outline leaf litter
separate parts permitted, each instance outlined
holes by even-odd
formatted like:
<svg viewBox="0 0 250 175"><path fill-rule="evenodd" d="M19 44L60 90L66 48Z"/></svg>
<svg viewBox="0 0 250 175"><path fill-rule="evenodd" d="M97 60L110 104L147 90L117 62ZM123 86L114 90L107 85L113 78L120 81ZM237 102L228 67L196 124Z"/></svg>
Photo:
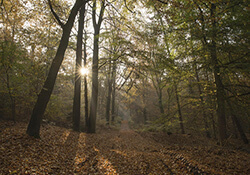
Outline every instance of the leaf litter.
<svg viewBox="0 0 250 175"><path fill-rule="evenodd" d="M71 131L73 130L44 124L41 128L41 139L32 138L25 134L27 124L23 123L17 123L14 125L7 121L1 121L0 125L1 129L0 134L0 174L63 174L67 175L96 174L129 174L133 175L146 174L154 175L165 174L216 174L220 175L227 174L249 174L250 170L250 165L249 152L230 146L223 147L216 145L216 142L208 139L189 135L174 134L170 135L163 133L137 132L129 130L127 126L122 126L120 131L108 128L102 128L95 134L89 134Z"/></svg>

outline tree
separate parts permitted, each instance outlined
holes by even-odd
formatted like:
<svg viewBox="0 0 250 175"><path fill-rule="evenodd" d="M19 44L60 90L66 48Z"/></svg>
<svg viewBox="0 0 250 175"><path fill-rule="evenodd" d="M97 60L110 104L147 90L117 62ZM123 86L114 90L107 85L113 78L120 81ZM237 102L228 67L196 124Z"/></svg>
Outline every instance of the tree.
<svg viewBox="0 0 250 175"><path fill-rule="evenodd" d="M114 123L114 115L118 124L121 116L130 120L134 127L146 127L151 130L178 132L198 132L205 135L216 137L222 145L227 135L240 136L244 143L248 143L245 132L248 128L250 111L249 106L249 26L245 19L249 19L248 2L241 0L210 1L202 0L180 0L176 1L158 0L142 0L138 1L126 0L113 1L97 0L91 1L92 21L86 20L80 17L78 22L85 22L86 27L79 23L77 59L73 66L72 58L75 54L76 41L74 37L69 38L69 34L74 36L77 31L73 27L75 17L80 9L83 16L83 6L87 1L79 0L71 10L72 2L60 1L48 1L50 9L43 5L43 1L32 1L10 0L1 2L1 7L0 62L0 78L3 82L0 86L0 115L10 116L19 120L22 115L33 113L26 133L38 138L42 117L57 124L62 123L69 125L72 118L71 112L73 107L74 124L73 129L79 131L80 125L80 94L81 80L76 72L81 65L84 56L84 68L87 63L86 57L89 50L93 50L93 63L92 68L92 89L88 90L86 74L84 78L85 120L87 132L94 133L98 117L100 122L106 118L107 124ZM88 48L86 44L87 38L87 31L84 38L82 30L90 27L94 29L93 47ZM92 93L89 114L88 103L88 93ZM75 96L71 90L75 85ZM93 26L86 26L93 21ZM59 25L55 24L54 19L58 21Z"/></svg>
<svg viewBox="0 0 250 175"><path fill-rule="evenodd" d="M89 109L88 111L89 107L88 102L88 93L87 78L87 74L85 74L84 77L84 94L85 110L85 124L86 128L88 128L89 118L89 111L88 113ZM86 49L87 35L86 30L85 33L84 48L84 66L85 70L87 66L87 53Z"/></svg>
<svg viewBox="0 0 250 175"><path fill-rule="evenodd" d="M245 144L248 144L249 142L246 135L245 134L239 121L238 118L237 118L232 105L231 104L230 100L227 98L226 99L226 100L229 106L229 110L230 109L233 121L234 122L235 122L237 128L240 134L241 139L242 139Z"/></svg>
<svg viewBox="0 0 250 175"><path fill-rule="evenodd" d="M57 52L52 62L49 72L42 89L38 96L38 98L33 109L29 124L26 132L27 132L28 135L39 138L40 136L40 127L42 119L44 113L52 92L59 69L64 57L65 52L68 45L69 38L72 27L73 27L74 21L78 11L86 1L84 0L77 0L71 10L70 14L66 23L64 24L60 19L53 9L52 5L50 0L49 1L49 5L52 12L57 21L61 27L63 31L63 32Z"/></svg>
<svg viewBox="0 0 250 175"><path fill-rule="evenodd" d="M181 131L182 134L186 134L185 133L183 122L183 119L181 107L178 93L178 85L175 81L174 79L174 89L176 98L177 108L179 120Z"/></svg>
<svg viewBox="0 0 250 175"><path fill-rule="evenodd" d="M112 80L112 91L111 98L112 96L111 101L111 121L113 125L115 120L116 114L115 110L116 104L115 105L116 90L116 66L117 68L116 63L117 65L116 60L113 60L112 72L111 76L112 78L111 82Z"/></svg>
<svg viewBox="0 0 250 175"><path fill-rule="evenodd" d="M75 131L79 131L80 129L80 111L81 101L81 77L80 70L82 67L82 45L84 25L85 6L86 3L84 3L79 12L80 15L79 16L78 28L77 43L76 60L75 75L75 84L74 93L73 112L73 128Z"/></svg>
<svg viewBox="0 0 250 175"><path fill-rule="evenodd" d="M211 44L208 44L208 46L211 56L211 62L213 67L213 71L215 79L216 88L217 104L218 125L219 137L220 143L222 144L223 142L227 137L226 121L225 112L225 97L224 86L221 79L221 73L218 61L217 54L217 46L216 42L217 32L217 22L215 17L216 13L216 5L212 3L211 2L211 6L210 11L211 11L212 29L212 39Z"/></svg>
<svg viewBox="0 0 250 175"><path fill-rule="evenodd" d="M111 56L108 61L108 68L107 77L107 81L108 91L106 99L106 110L105 115L106 121L106 125L109 125L110 123L110 109L111 101L112 85L111 70L112 66L111 65Z"/></svg>
<svg viewBox="0 0 250 175"><path fill-rule="evenodd" d="M209 129L208 123L208 119L207 114L205 108L205 102L203 96L202 88L200 83L200 79L198 71L197 66L196 60L194 60L194 67L195 75L197 83L199 94L200 101L202 113L205 127L206 135L208 138L212 138L211 137L208 127Z"/></svg>
<svg viewBox="0 0 250 175"><path fill-rule="evenodd" d="M98 74L99 46L100 29L103 19L104 12L105 8L105 0L102 0L101 3L101 7L98 21L96 21L96 14L97 4L96 0L93 1L92 14L92 18L94 30L94 43L93 54L92 73L92 92L90 108L90 112L88 124L88 129L87 127L89 133L95 133L96 127L96 119L97 112L98 92Z"/></svg>
<svg viewBox="0 0 250 175"><path fill-rule="evenodd" d="M11 112L12 119L15 123L16 117L16 97L18 97L22 86L20 86L20 81L24 80L24 79L20 73L24 67L25 66L27 66L27 70L29 68L27 64L27 56L23 48L21 48L18 44L13 41L10 41L6 40L4 41L0 41L1 54L0 57L0 66L1 70L0 72L1 78L3 83L6 87L1 90L1 93L6 94L8 94L10 100ZM20 64L21 60L23 62ZM3 104L4 106L7 104ZM4 100L4 97L3 99L0 100ZM1 109L4 110L6 109Z"/></svg>

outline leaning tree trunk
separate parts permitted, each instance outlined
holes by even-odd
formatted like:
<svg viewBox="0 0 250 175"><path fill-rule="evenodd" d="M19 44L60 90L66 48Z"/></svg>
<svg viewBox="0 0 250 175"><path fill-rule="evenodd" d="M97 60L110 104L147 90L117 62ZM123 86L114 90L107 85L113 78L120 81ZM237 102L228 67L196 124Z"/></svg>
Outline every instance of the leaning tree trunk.
<svg viewBox="0 0 250 175"><path fill-rule="evenodd" d="M74 131L78 131L80 130L80 126L81 100L81 77L80 70L82 66L82 51L83 35L84 23L85 5L81 8L80 12L78 26L77 45L76 58L75 77L74 99L73 104L73 129Z"/></svg>
<svg viewBox="0 0 250 175"><path fill-rule="evenodd" d="M27 134L34 137L39 138L40 136L40 127L42 119L43 116L47 105L53 90L56 78L60 67L63 60L66 49L67 48L70 35L72 27L73 27L74 21L78 11L85 1L86 0L77 0L74 5L69 16L68 20L66 24L62 24L59 20L58 16L55 16L61 26L63 30L63 32L60 43L55 56L52 62L49 72L42 89L38 96L38 98L33 109L32 113L27 130ZM55 15L53 11L52 9L52 13Z"/></svg>

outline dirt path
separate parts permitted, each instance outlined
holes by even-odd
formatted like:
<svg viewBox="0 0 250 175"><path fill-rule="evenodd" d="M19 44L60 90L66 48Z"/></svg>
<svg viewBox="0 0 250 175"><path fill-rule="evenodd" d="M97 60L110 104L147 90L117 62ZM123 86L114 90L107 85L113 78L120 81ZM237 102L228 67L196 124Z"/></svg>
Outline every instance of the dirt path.
<svg viewBox="0 0 250 175"><path fill-rule="evenodd" d="M104 129L95 134L78 133L62 128L46 125L42 127L41 140L30 138L25 134L26 124L17 124L14 126L8 126L0 132L0 174L65 174L69 175L94 174L122 174L130 175L155 174L159 175L164 174L248 174L249 168L249 154L228 150L223 150L212 147L203 147L200 142L195 143L193 138L175 135L171 136L148 133L137 133L129 129L128 121L122 122L120 131Z"/></svg>
<svg viewBox="0 0 250 175"><path fill-rule="evenodd" d="M129 125L127 120L125 120L121 122L120 132L132 132L132 130L130 130Z"/></svg>

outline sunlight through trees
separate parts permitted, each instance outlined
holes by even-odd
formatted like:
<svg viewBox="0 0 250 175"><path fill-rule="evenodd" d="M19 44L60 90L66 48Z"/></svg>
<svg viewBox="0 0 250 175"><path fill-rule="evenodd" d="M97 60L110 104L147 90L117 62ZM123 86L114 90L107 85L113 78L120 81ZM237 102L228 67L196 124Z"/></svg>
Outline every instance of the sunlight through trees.
<svg viewBox="0 0 250 175"><path fill-rule="evenodd" d="M208 1L182 0L176 1L154 0L119 0L115 1L99 0L56 1L52 0L39 1L21 0L1 1L1 32L0 36L1 52L0 77L2 82L0 86L0 117L14 120L30 120L27 131L30 136L39 137L40 127L43 122L74 128L79 131L84 131L95 133L98 125L119 126L122 120L127 119L131 128L146 131L159 131L175 133L195 133L217 139L222 146L228 138L241 138L244 143L248 143L247 133L249 129L249 47L248 24L245 20L249 18L247 1Z"/></svg>

